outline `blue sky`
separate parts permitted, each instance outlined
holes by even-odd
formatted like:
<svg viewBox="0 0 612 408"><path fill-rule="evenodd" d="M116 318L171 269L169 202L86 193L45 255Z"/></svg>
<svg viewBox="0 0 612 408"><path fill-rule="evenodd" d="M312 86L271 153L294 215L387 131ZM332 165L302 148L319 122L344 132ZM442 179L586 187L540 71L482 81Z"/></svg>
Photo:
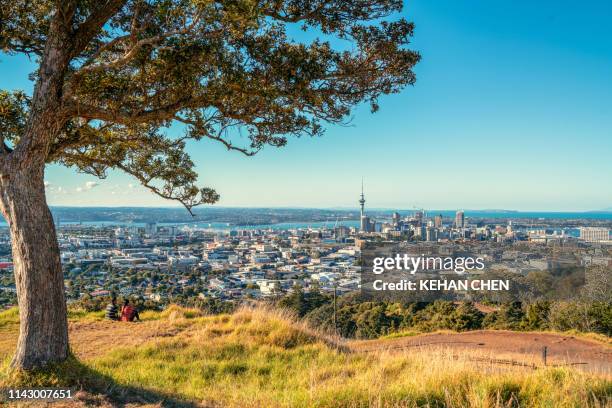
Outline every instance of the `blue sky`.
<svg viewBox="0 0 612 408"><path fill-rule="evenodd" d="M367 207L381 207L446 209L461 208L501 208L521 210L593 210L612 207L612 27L608 20L612 12L612 3L604 1L578 2L562 1L418 0L406 2L404 15L417 24L413 47L422 54L422 62L416 67L417 83L400 94L382 98L380 111L372 116L367 105L356 109L349 127L331 126L323 137L292 139L285 149L268 148L251 159L229 151L210 140L188 146L204 185L214 187L221 195L220 206L245 206L356 207L362 176L365 181ZM49 166L46 175L50 205L130 205L157 206L172 205L143 189L129 176L116 173L101 181L58 166ZM33 68L25 58L0 56L0 88L31 90L27 75Z"/></svg>

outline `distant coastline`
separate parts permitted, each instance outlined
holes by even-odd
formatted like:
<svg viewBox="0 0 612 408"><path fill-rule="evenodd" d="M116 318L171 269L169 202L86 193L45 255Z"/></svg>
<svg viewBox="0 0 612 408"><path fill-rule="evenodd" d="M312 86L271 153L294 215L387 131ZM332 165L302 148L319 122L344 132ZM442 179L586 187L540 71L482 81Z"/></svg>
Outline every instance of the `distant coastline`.
<svg viewBox="0 0 612 408"><path fill-rule="evenodd" d="M51 207L54 219L60 225L80 223L92 225L130 225L154 222L161 224L201 225L214 224L224 228L231 227L268 227L280 224L297 224L307 226L312 224L323 225L346 225L358 222L360 212L356 209L271 208L205 207L194 209L195 218L191 216L184 208L177 207L67 207ZM487 221L499 220L500 223L512 220L527 223L553 219L567 221L588 220L601 223L612 223L612 211L561 212L501 210L464 210L465 217ZM366 209L367 215L377 219L390 218L393 212L398 212L403 217L412 215L416 210ZM453 219L457 210L424 210L427 216L441 215L447 219ZM6 227L6 223L0 219L0 226Z"/></svg>

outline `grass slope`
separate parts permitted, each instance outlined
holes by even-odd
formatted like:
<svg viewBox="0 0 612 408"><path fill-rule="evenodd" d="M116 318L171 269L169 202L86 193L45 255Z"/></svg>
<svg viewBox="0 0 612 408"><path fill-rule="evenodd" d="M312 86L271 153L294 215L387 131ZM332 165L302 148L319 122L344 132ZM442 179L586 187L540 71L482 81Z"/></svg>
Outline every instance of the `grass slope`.
<svg viewBox="0 0 612 408"><path fill-rule="evenodd" d="M103 322L101 314L72 314L71 319L71 337L76 358L43 372L17 373L8 371L9 351L1 348L0 386L68 386L83 389L76 400L63 406L100 406L160 404L164 406L343 407L604 407L612 405L612 382L610 377L595 376L570 368L551 368L532 370L486 367L437 353L356 353L337 341L321 334L280 311L264 309L243 309L231 315L205 316L194 310L172 307L161 313L146 313L143 323L132 324ZM16 329L17 317L14 311L0 312L0 344L6 345Z"/></svg>

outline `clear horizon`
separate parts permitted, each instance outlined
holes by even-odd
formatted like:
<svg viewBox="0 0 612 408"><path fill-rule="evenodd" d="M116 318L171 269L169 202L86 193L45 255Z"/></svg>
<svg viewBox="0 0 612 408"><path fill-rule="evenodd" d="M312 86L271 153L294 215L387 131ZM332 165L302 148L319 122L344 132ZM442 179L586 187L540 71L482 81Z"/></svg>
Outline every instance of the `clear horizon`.
<svg viewBox="0 0 612 408"><path fill-rule="evenodd" d="M403 15L417 24L412 48L422 53L422 62L416 66L417 83L400 94L381 98L381 110L372 116L367 105L354 110L350 127L329 126L324 137L291 139L285 149L268 148L251 159L229 151L211 140L188 145L203 185L215 188L221 195L219 207L356 208L362 176L365 180L366 207L375 208L498 208L522 211L581 212L612 208L612 84L608 78L612 68L612 27L606 19L612 12L612 3L597 1L584 8L569 2L492 2L481 0L427 2L425 0L407 1ZM53 206L111 206L171 207L176 206L155 196L127 175L113 171L105 181L52 164L46 172L48 202ZM0 54L0 88L31 91L32 83L26 78L35 66L26 58ZM306 34L296 34L296 38L306 40Z"/></svg>
<svg viewBox="0 0 612 408"><path fill-rule="evenodd" d="M546 210L519 210L508 208L414 208L392 207L366 207L366 213L368 210L375 211L418 211L423 209L426 213L440 211L447 212L454 211L477 212L507 212L530 213L603 213L612 212L612 207L600 209L582 210L556 210L552 209ZM340 206L320 207L312 206L308 207L302 206L247 206L202 205L193 208L198 209L212 208L225 209L287 209L328 210L353 211L359 211L359 206ZM53 208L145 208L168 209L184 209L183 205L80 205L57 205L49 204Z"/></svg>

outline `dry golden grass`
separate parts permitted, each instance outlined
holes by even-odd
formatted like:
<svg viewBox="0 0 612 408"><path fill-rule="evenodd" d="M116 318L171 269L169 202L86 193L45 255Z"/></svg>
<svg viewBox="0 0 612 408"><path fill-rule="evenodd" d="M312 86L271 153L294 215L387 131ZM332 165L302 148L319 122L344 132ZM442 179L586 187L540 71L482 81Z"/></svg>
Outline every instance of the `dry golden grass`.
<svg viewBox="0 0 612 408"><path fill-rule="evenodd" d="M452 349L379 350L368 353L352 351L351 344L323 334L303 323L296 323L289 313L268 309L242 309L231 315L205 316L193 310L174 307L160 314L150 314L142 324L125 325L88 319L73 322L73 345L78 350L80 341L91 341L96 324L109 336L123 336L124 327L130 328L139 342L105 349L99 353L84 353L81 361L73 360L63 366L37 373L8 373L5 363L0 379L6 385L67 385L84 388L79 398L66 406L110 406L117 404L180 406L263 407L579 407L606 407L612 404L612 380L609 376L589 374L572 368L553 368L537 369L473 361L468 354ZM155 330L167 330L164 335L149 336Z"/></svg>

